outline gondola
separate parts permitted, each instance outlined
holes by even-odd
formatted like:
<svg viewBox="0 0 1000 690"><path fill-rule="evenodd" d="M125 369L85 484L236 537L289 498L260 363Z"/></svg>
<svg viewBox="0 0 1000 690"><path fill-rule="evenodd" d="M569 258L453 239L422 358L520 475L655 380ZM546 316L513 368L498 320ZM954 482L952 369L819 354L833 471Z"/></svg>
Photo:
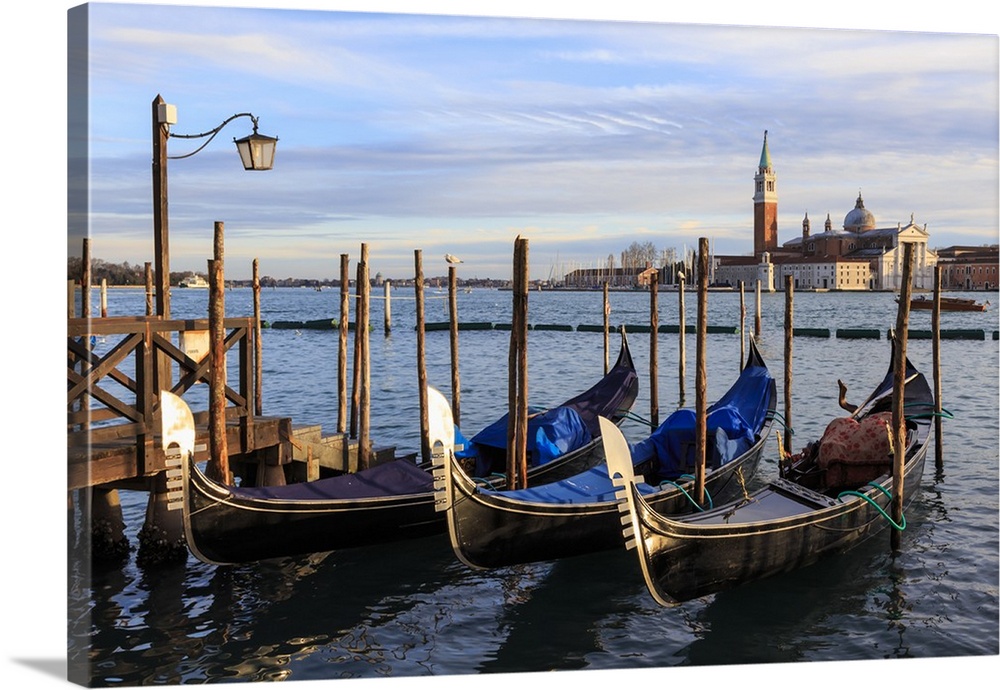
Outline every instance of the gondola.
<svg viewBox="0 0 1000 690"><path fill-rule="evenodd" d="M511 491L500 490L470 476L446 454L434 471L439 483L446 487L438 509L446 512L451 543L458 559L472 568L488 568L568 557L622 547L621 525L614 488L603 463L565 480ZM756 470L775 416L775 383L751 337L750 352L742 372L728 391L708 409L707 423L711 456L704 483L711 501L724 500L743 491ZM647 438L629 448L629 460L649 481L636 485L648 502L662 512L682 514L702 509L692 496L696 415L692 409L676 410Z"/></svg>
<svg viewBox="0 0 1000 690"><path fill-rule="evenodd" d="M197 558L211 564L230 564L376 544L441 533L445 530L444 516L434 510L435 490L429 462L425 467L407 459L397 459L355 473L280 486L240 487L221 484L206 476L193 459L193 415L182 399L167 392L162 392L163 446L165 450L176 441L181 447L180 459L170 467L172 487L166 503L182 507L186 544ZM529 482L560 479L600 460L593 455L601 451L599 417L622 421L637 397L638 379L623 330L620 353L614 367L594 387L564 403L595 431L583 444L528 467ZM168 453L168 464L177 456Z"/></svg>
<svg viewBox="0 0 1000 690"><path fill-rule="evenodd" d="M849 415L831 421L820 440L782 461L782 475L744 499L698 514L673 519L654 509L640 492L629 460L627 443L614 425L605 422L604 442L609 471L618 487L626 547L635 550L649 592L659 604L669 606L815 563L822 558L845 551L889 527L893 476L890 435L895 373L891 365L888 373L867 400ZM925 378L907 359L904 398L907 434L903 472L903 506L919 491L934 410L933 395Z"/></svg>

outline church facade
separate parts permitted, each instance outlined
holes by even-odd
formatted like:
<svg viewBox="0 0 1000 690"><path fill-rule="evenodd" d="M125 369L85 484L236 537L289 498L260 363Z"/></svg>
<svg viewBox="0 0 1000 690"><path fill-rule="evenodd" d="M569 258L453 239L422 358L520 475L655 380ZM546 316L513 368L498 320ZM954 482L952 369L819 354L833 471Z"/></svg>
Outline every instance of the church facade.
<svg viewBox="0 0 1000 690"><path fill-rule="evenodd" d="M939 257L928 246L929 235L926 226L917 226L912 215L908 224L897 223L895 227L879 227L873 214L865 207L860 191L853 209L846 214L841 227L835 228L828 212L822 232L813 233L807 212L803 218L801 234L779 246L777 229L778 209L777 183L765 130L760 161L754 179L754 252L752 256L727 256L715 258L713 284L737 286L741 280L748 286L760 280L762 290L769 291L783 288L787 276L791 276L794 289L810 290L897 290L901 287L904 245L914 245L913 288L930 289L933 285L934 269Z"/></svg>

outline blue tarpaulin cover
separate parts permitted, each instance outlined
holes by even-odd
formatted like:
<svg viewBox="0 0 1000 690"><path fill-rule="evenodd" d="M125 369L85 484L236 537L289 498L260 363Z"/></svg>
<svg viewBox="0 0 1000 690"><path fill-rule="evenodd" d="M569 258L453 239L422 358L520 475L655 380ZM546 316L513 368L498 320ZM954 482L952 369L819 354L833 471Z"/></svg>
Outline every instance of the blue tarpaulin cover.
<svg viewBox="0 0 1000 690"><path fill-rule="evenodd" d="M707 423L709 455L708 464L715 467L737 458L753 445L756 435L764 425L770 404L770 389L772 378L766 367L754 365L745 368L739 378L721 399L708 408ZM688 408L673 412L646 440L630 445L633 465L654 458L658 466L659 480L674 479L691 471L684 459L694 454L696 413ZM503 493L521 500L549 503L588 503L614 500L615 488L607 475L607 466L603 464L564 480ZM648 494L658 490L657 486L641 483L636 485L641 493Z"/></svg>
<svg viewBox="0 0 1000 690"><path fill-rule="evenodd" d="M578 412L572 408L560 406L529 416L527 446L530 466L542 465L568 452L585 445L591 441L592 435ZM487 446L505 450L507 442L508 415L505 415L475 435L471 440L464 443L465 449L455 454L459 457L478 457L477 446ZM485 467L478 467L481 463L477 461L476 472L482 474L489 470ZM455 442L461 442L459 432Z"/></svg>

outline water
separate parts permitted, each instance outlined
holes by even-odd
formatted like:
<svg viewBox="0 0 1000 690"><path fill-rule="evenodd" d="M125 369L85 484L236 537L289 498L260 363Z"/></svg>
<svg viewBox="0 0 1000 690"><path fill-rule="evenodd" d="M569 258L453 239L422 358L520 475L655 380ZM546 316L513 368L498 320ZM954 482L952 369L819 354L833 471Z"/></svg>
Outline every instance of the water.
<svg viewBox="0 0 1000 690"><path fill-rule="evenodd" d="M189 557L187 564L143 569L136 564L134 552L124 567L96 572L89 584L70 572L70 629L89 638L90 652L70 646L70 657L89 652L95 686L426 676L831 661L993 656L998 654L998 351L996 306L985 314L943 313L942 328L984 328L987 341L946 340L941 343L944 405L956 418L945 422L943 469L935 470L932 448L919 496L909 509L900 554L890 555L888 534L815 566L664 610L648 596L632 552L613 552L484 572L470 570L455 560L445 537L233 567L208 566ZM891 294L796 293L795 327L878 328L881 340L795 338L792 426L801 443L819 435L837 408L837 380L844 379L852 402L860 402L890 366L886 330L895 323L896 305ZM264 330L264 412L322 425L329 434L336 429L336 331ZM419 447L413 289L395 289L392 303L393 331L384 337L381 292L372 301L372 436L376 444L413 452ZM600 333L531 331L528 345L530 402L539 405L556 403L591 385L603 372L603 337ZM496 418L506 405L508 331L463 331L459 334L462 428L475 430ZM338 290L264 289L262 315L267 321L333 318L340 312ZM529 322L600 325L602 293L595 293L531 293ZM763 294L761 351L778 382L779 400L783 400L783 293ZM738 374L740 343L734 334L711 334L707 343L709 401L721 394ZM462 321L510 322L511 293L484 289L458 295ZM677 334L658 335L660 420L679 404ZM428 382L450 398L450 356L447 331L426 333ZM611 324L649 324L648 293L611 293ZM633 333L629 340L642 386L633 412L648 419L650 334ZM709 294L709 325L739 326L739 294ZM174 290L171 313L178 318L203 318L207 313L205 290ZM145 299L139 290L110 290L110 315L142 314ZM122 492L123 506L133 545L145 510L145 494ZM227 291L227 314L252 314L251 290ZM447 299L431 290L426 293L426 321L447 321ZM910 359L931 376L931 342L910 340ZM677 324L677 294L659 293L660 324ZM694 404L695 338L687 335L687 404ZM759 477L775 476L777 449L773 439L767 446ZM627 438L638 441L649 430L633 419L622 425ZM910 328L930 329L930 313L912 312ZM686 294L686 320L695 324L696 294ZM746 327L753 330L754 297L748 292ZM610 358L617 354L617 336L612 336Z"/></svg>

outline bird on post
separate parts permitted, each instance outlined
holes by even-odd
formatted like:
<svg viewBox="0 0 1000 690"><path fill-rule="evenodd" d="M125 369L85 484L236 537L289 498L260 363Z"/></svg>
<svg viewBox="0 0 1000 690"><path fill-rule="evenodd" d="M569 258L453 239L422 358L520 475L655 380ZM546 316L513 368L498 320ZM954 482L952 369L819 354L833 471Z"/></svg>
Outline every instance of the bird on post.
<svg viewBox="0 0 1000 690"><path fill-rule="evenodd" d="M453 255L449 254L445 254L444 257L446 261L450 264L456 264L461 263L464 261Z"/></svg>

